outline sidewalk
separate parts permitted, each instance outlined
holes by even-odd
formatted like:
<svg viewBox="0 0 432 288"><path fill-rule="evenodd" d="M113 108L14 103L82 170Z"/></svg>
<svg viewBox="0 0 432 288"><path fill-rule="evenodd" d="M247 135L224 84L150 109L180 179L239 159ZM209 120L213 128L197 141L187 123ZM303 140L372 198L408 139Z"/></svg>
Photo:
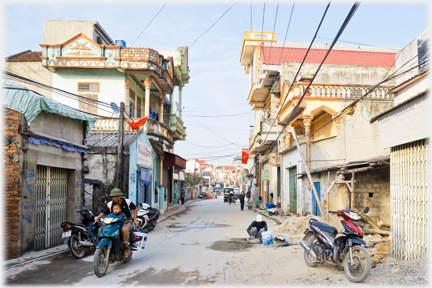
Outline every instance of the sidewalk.
<svg viewBox="0 0 432 288"><path fill-rule="evenodd" d="M4 266L4 270L31 263L31 262L44 260L45 261L50 261L63 256L70 254L67 244L60 244L60 245L39 251L31 251L25 254L18 258L6 260L3 262ZM190 200L184 203L186 205L176 204L168 207L168 211L164 215L160 215L160 216L157 222L159 223L164 221L173 216L184 211L189 204L199 200Z"/></svg>

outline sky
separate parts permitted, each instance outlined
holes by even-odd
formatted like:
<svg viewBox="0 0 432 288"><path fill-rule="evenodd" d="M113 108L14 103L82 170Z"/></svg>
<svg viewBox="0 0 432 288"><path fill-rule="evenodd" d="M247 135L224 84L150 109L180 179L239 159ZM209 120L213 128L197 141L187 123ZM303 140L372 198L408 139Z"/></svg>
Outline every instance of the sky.
<svg viewBox="0 0 432 288"><path fill-rule="evenodd" d="M204 159L210 164L231 163L236 155L241 155L242 148L248 148L248 130L253 126L255 113L247 103L249 88L249 79L240 63L240 55L244 33L249 30L258 31L277 32L277 42L283 42L286 34L286 42L310 43L328 2L320 1L295 3L291 21L287 32L293 2L286 1L276 2L212 2L208 4L193 2L167 1L113 2L105 1L51 2L47 1L31 4L20 2L3 2L3 31L2 52L4 57L26 50L41 51L40 45L44 42L44 20L96 20L114 40L125 40L127 46L151 48L157 50L174 50L181 46L189 46L189 59L190 79L183 89L183 118L187 134L186 141L176 141L174 152L184 158ZM430 7L426 2L379 2L363 1L336 44L399 48L405 47L428 27ZM332 2L317 37L316 43L331 43L354 2ZM174 102L178 102L178 88L174 92Z"/></svg>

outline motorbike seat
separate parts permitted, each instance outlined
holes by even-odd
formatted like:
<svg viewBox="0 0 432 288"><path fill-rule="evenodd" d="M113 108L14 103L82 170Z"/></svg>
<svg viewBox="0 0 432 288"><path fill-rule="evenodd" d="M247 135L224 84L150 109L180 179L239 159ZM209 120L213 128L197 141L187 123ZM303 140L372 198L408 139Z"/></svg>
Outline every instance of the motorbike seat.
<svg viewBox="0 0 432 288"><path fill-rule="evenodd" d="M324 223L317 221L312 221L312 224L319 228L321 230L327 232L331 234L337 234L338 232L336 228L325 223Z"/></svg>

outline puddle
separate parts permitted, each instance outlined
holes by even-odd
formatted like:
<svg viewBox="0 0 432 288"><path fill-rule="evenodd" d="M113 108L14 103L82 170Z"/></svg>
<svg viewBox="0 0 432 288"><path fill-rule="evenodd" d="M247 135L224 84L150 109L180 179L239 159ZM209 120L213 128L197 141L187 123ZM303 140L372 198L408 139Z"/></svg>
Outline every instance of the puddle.
<svg viewBox="0 0 432 288"><path fill-rule="evenodd" d="M232 238L231 240L225 241L217 241L212 245L210 247L206 247L214 250L221 251L234 252L247 251L252 245L245 240L245 238Z"/></svg>
<svg viewBox="0 0 432 288"><path fill-rule="evenodd" d="M167 227L174 228L187 228L191 229L196 228L215 228L228 227L230 226L223 224L207 223L204 223L200 224L182 225L180 225L172 224Z"/></svg>

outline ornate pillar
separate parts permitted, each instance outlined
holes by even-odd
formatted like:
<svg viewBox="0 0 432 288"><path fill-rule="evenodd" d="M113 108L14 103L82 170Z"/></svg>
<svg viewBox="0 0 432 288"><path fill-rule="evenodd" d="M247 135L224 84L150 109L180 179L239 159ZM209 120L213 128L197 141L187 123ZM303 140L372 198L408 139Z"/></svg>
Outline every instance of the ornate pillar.
<svg viewBox="0 0 432 288"><path fill-rule="evenodd" d="M339 116L335 121L336 131L338 136L340 136L340 123L341 119Z"/></svg>
<svg viewBox="0 0 432 288"><path fill-rule="evenodd" d="M303 120L305 129L306 145L306 161L308 166L309 166L310 156L310 127L312 119L312 116L310 115L304 115L304 119Z"/></svg>
<svg viewBox="0 0 432 288"><path fill-rule="evenodd" d="M182 119L182 108L183 110L182 101L182 91L183 85L179 85L179 118Z"/></svg>
<svg viewBox="0 0 432 288"><path fill-rule="evenodd" d="M164 111L163 112L165 97L163 94L163 98L160 98L160 107L159 118L159 122L163 122L162 123L164 122L163 119L164 113L163 115ZM165 124L167 123L163 123Z"/></svg>
<svg viewBox="0 0 432 288"><path fill-rule="evenodd" d="M148 79L144 81L145 89L145 98L144 113L144 117L145 117L149 116L150 108L150 89L152 82L152 80L150 79Z"/></svg>
<svg viewBox="0 0 432 288"><path fill-rule="evenodd" d="M288 149L291 145L290 144L291 134L290 130L286 129L285 132L285 141L286 147L284 148Z"/></svg>

